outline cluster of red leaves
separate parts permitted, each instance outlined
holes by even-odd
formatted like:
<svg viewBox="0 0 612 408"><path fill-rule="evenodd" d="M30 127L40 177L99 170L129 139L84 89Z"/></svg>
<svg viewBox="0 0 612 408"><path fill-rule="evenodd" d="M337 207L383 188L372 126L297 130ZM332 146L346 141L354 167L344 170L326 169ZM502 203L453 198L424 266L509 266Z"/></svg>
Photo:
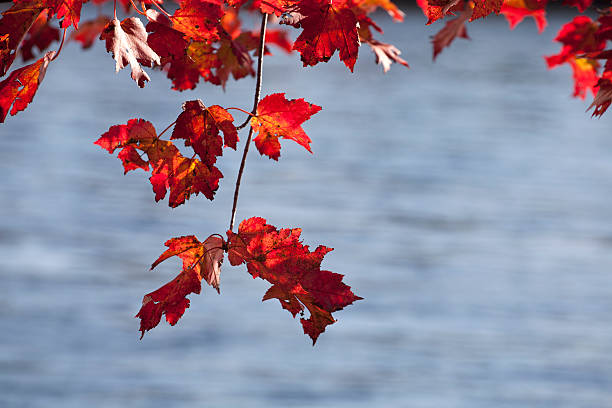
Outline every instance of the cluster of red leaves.
<svg viewBox="0 0 612 408"><path fill-rule="evenodd" d="M600 116L605 112L612 102L612 49L605 50L607 42L612 40L612 8L602 12L599 18L595 21L586 16L578 16L561 28L555 39L563 45L561 51L557 54L546 57L546 61L550 69L567 62L572 68L574 80L574 96L584 99L589 90L596 96L589 108L594 108L593 116ZM576 6L581 10L586 7L584 2L576 2ZM597 60L605 60L603 72L599 73L602 64Z"/></svg>
<svg viewBox="0 0 612 408"><path fill-rule="evenodd" d="M279 229L266 223L266 219L255 217L242 221L237 232L227 231L227 242L220 236L212 235L200 243L195 236L185 236L171 239L164 244L169 248L153 263L151 269L170 257L177 256L183 261L183 268L175 279L153 292L144 296L142 307L136 316L141 319L140 329L142 334L156 326L164 314L168 323L174 326L189 306L189 300L185 297L192 293L200 294L202 279L219 292L220 267L226 251L231 265L235 266L246 263L248 272L255 278L261 278L273 284L263 297L263 301L276 298L283 308L287 310L295 317L298 313L303 316L307 309L309 317L300 319L304 331L314 343L327 326L336 322L331 313L341 310L360 298L353 293L350 287L342 282L343 275L320 269L323 257L333 249L321 246L312 251L300 241L301 229Z"/></svg>
<svg viewBox="0 0 612 408"><path fill-rule="evenodd" d="M0 76L6 75L18 55L26 62L40 56L38 60L12 72L0 84L0 121L25 109L32 100L50 63L58 56L55 51L43 52L60 38L60 30L52 25L56 19L63 30L62 45L69 27L76 29L69 38L87 48L102 40L114 59L116 72L130 64L132 79L142 88L150 78L143 67L164 69L175 90L194 89L200 80L225 87L230 77L237 79L255 75L254 56L259 47L261 32L243 29L239 13L245 10L275 15L279 24L300 29L293 43L286 32L277 28L266 29L266 42L288 52L297 51L304 66L313 66L330 60L337 52L339 60L353 72L361 44L367 44L386 73L394 62L409 67L398 48L378 40L374 35L384 31L369 17L375 9L382 8L396 21L402 21L405 15L389 0L178 0L173 13L167 12L162 0L138 1L142 11L130 0L118 1L126 13L137 12L141 17L113 18L102 15L79 25L82 5L88 0L13 0L13 5L2 13L0 21ZM194 235L174 238L166 242L167 249L152 265L151 270L164 260L176 256L183 261L182 271L172 281L145 296L138 316L142 334L156 326L164 315L171 325L175 325L189 306L188 294L200 293L202 279L219 292L221 264L226 252L231 265L247 264L248 273L272 283L262 300L275 299L294 316L308 312L308 318L301 318L302 329L314 342L335 319L332 314L359 299L342 280L342 275L321 269L322 259L331 249L320 245L313 252L300 241L301 229L278 229L257 217L242 221L236 233L227 230L227 240L215 233L201 243ZM142 119L132 119L123 125L112 126L95 143L112 154L117 150L125 172L138 169L151 173L149 179L157 202L168 196L169 207L177 207L199 193L212 200L223 176L216 164L226 147L237 149L238 129L228 109L215 105L206 107L199 99L185 102L175 122L159 134L151 123ZM545 58L550 68L567 63L573 68L575 84L574 96L584 98L589 89L595 95L593 115L601 116L612 103L612 49L605 48L612 39L612 9L601 11L597 21L580 15L563 27L555 39L563 45L560 53ZM540 32L546 27L546 0L416 0L430 24L452 14L432 40L434 59L458 37L468 39L466 23L494 14L504 14L512 29L526 17L533 18ZM253 142L261 154L277 161L281 151L280 139L291 139L310 152L310 139L301 125L322 108L300 99L288 100L282 92L263 97L249 119L254 136ZM585 12L593 0L564 0L564 4ZM183 155L175 143L180 138L191 154ZM160 137L174 125L169 141ZM111 0L92 0L97 6Z"/></svg>
<svg viewBox="0 0 612 408"><path fill-rule="evenodd" d="M163 200L169 190L169 206L173 208L185 203L192 194L197 195L201 193L212 201L223 174L215 165L218 157L222 156L224 147L229 147L235 150L238 140L237 130L232 115L225 109L217 105L207 107L199 100L184 102L182 111L173 124L174 128L170 140L162 140L151 123L142 119L130 119L126 125L114 125L98 139L95 143L112 154L119 148L118 158L123 162L124 174L132 170L140 169L151 172L150 181L157 201ZM254 141L261 154L276 160L280 157L280 146L279 138L291 139L304 147L310 152L310 139L300 125L322 109L301 99L289 100L282 94L273 94L262 99L258 105L257 111L251 120L254 131L259 132ZM186 147L194 152L191 158L185 157L171 140L182 139Z"/></svg>

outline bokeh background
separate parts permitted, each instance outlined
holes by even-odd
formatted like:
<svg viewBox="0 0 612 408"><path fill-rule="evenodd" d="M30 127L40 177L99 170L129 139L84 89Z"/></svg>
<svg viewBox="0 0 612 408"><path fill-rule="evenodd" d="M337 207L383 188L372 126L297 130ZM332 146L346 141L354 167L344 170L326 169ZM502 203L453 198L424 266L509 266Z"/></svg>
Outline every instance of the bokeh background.
<svg viewBox="0 0 612 408"><path fill-rule="evenodd" d="M0 406L9 408L222 407L612 407L612 130L610 113L597 121L584 111L590 102L571 99L572 83L568 67L547 71L542 55L556 53L560 46L551 40L570 15L553 9L547 30L540 36L531 20L510 31L502 16L469 24L470 41L458 40L432 64L430 38L443 24L427 27L419 9L408 9L405 23L394 25L386 15L376 16L386 33L382 40L399 46L412 69L395 66L384 76L370 51L363 46L353 75L334 57L331 62L304 70L297 56L279 52L265 60L263 95L279 92L324 106L304 127L313 140L313 156L291 141L284 142L279 163L250 152L240 198L238 220L260 215L279 227L302 227L305 243L336 247L325 259L324 267L343 274L356 293L366 299L336 314L339 321L322 335L314 349L297 322L275 302L260 302L268 285L225 263L220 296L207 286L175 328L163 323L139 341L137 313L142 296L176 276L180 263L171 259L152 272L147 267L162 252L165 239L190 233L203 237L227 230L239 153L226 150L219 164L225 177L213 203L200 196L175 210L155 201L145 173L135 171L124 177L120 162L92 143L111 126L141 116L162 130L177 117L182 101L200 98L208 105L251 107L254 79L229 82L226 92L207 84L184 94L171 91L163 73L155 72L144 90L136 87L126 69L115 75L114 62L100 43L87 53L71 42L51 66L32 106L0 126Z"/></svg>

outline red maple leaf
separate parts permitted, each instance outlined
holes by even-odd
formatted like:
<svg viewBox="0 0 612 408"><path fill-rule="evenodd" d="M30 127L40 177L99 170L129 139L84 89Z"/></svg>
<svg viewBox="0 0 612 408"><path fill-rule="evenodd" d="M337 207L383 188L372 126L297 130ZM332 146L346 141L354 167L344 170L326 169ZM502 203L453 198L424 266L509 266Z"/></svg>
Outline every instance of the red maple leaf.
<svg viewBox="0 0 612 408"><path fill-rule="evenodd" d="M24 62L35 58L33 52L34 46L41 52L45 50L55 41L59 41L60 37L59 30L49 24L50 19L47 10L44 10L38 17L36 21L35 21L25 37L21 46L21 54Z"/></svg>
<svg viewBox="0 0 612 408"><path fill-rule="evenodd" d="M400 10L392 1L388 0L352 0L353 9L357 15L368 14L372 13L379 7L383 9L397 22L402 22L406 14Z"/></svg>
<svg viewBox="0 0 612 408"><path fill-rule="evenodd" d="M67 28L73 25L77 29L80 18L81 9L83 3L87 2L87 0L14 0L15 6L25 9L39 9L47 8L50 12L50 16L55 16L61 20L60 26L63 28Z"/></svg>
<svg viewBox="0 0 612 408"><path fill-rule="evenodd" d="M105 27L110 23L111 19L103 15L99 15L96 19L87 21L81 24L78 30L74 31L71 35L70 39L81 43L82 49L89 49L94 43L94 41L98 40Z"/></svg>
<svg viewBox="0 0 612 408"><path fill-rule="evenodd" d="M251 119L251 125L254 131L259 133L254 140L257 148L262 155L266 155L272 159L277 160L280 156L280 152L281 146L279 140L280 137L293 140L311 152L310 145L311 141L300 125L307 120L313 115L320 111L321 107L307 102L303 99L299 99L287 100L284 93L278 93L267 96L259 102L257 109L257 115Z"/></svg>
<svg viewBox="0 0 612 408"><path fill-rule="evenodd" d="M563 45L561 52L555 55L545 57L548 67L551 68L569 61L577 55L592 52L603 50L605 46L605 41L596 35L599 25L586 16L577 16L570 22L565 24L556 36L555 41L561 42Z"/></svg>
<svg viewBox="0 0 612 408"><path fill-rule="evenodd" d="M110 21L100 36L100 40L105 40L107 52L112 52L113 57L116 61L116 72L123 68L129 63L131 67L131 76L141 89L150 78L142 69L140 63L148 67L152 67L154 63L159 65L161 63L160 58L147 43L147 34L145 28L140 20L135 17L130 17L120 22L116 18Z"/></svg>
<svg viewBox="0 0 612 408"><path fill-rule="evenodd" d="M195 152L206 165L211 167L215 164L217 157L222 155L222 149L223 145L231 147L235 150L238 139L237 130L233 123L233 118L229 112L218 105L214 105L207 108L200 100L194 100L183 103L183 111L177 119L175 127L172 134L171 139L185 139L185 146L191 146ZM223 132L225 139L225 143L219 133Z"/></svg>
<svg viewBox="0 0 612 408"><path fill-rule="evenodd" d="M563 3L564 5L576 7L581 13L583 12L592 4L593 0L564 0Z"/></svg>
<svg viewBox="0 0 612 408"><path fill-rule="evenodd" d="M448 14L454 15L455 12L461 12L464 8L463 0L444 0L440 1L432 0L417 0L417 3L428 20L426 24L429 25Z"/></svg>
<svg viewBox="0 0 612 408"><path fill-rule="evenodd" d="M459 37L469 39L465 25L466 23L471 17L473 9L469 7L460 14L460 16L454 19L447 21L445 25L432 39L433 49L433 60L435 60L438 54L452 43L455 38Z"/></svg>
<svg viewBox="0 0 612 408"><path fill-rule="evenodd" d="M168 324L175 325L189 306L190 301L185 297L192 293L200 294L201 288L201 280L205 281L219 292L219 279L225 244L222 238L211 234L204 242L199 242L195 236L186 236L170 239L164 244L169 248L152 264L151 269L155 268L158 264L171 257L178 256L183 262L182 270L175 279L155 291L144 296L141 308L136 317L141 319L140 328L142 338L146 332L157 326L165 313Z"/></svg>
<svg viewBox="0 0 612 408"><path fill-rule="evenodd" d="M170 18L173 23L173 28L183 33L187 39L191 38L198 41L213 41L218 39L218 30L221 18L223 14L222 2L218 0L181 0L180 7Z"/></svg>
<svg viewBox="0 0 612 408"><path fill-rule="evenodd" d="M597 92L597 84L599 79L598 70L600 66L596 60L587 58L575 58L568 61L572 68L574 83L574 91L573 96L585 99L589 89L595 96Z"/></svg>
<svg viewBox="0 0 612 408"><path fill-rule="evenodd" d="M10 110L10 114L13 116L20 111L24 110L32 100L37 90L45 75L48 65L53 59L55 55L55 51L49 51L40 59L34 63L13 71L4 81L0 82L0 123L3 123Z"/></svg>
<svg viewBox="0 0 612 408"><path fill-rule="evenodd" d="M290 20L285 20L284 23L293 25L297 27L301 26L303 30L294 43L294 49L300 52L304 66L315 65L320 62L327 62L338 49L340 60L352 71L358 55L358 50L360 43L357 28L357 17L348 5L347 0L338 0L333 2L329 0L302 0L297 7L297 12L301 17Z"/></svg>
<svg viewBox="0 0 612 408"><path fill-rule="evenodd" d="M529 17L533 18L540 33L542 33L547 25L546 15L546 11L544 7L540 8L532 9L528 7L524 0L507 0L502 7L501 12L506 18L512 31L524 18Z"/></svg>
<svg viewBox="0 0 612 408"><path fill-rule="evenodd" d="M118 157L122 160L125 172L139 168L148 171L151 166L152 175L150 178L156 201L162 200L169 190L169 206L174 208L188 200L192 194L204 194L208 199L212 200L219 184L219 179L223 177L222 173L214 166L209 166L197 159L184 157L172 142L159 139L152 124L142 119L132 119L125 125L119 125L113 126L94 143L112 153L118 148L122 148ZM142 154L147 154L148 160L143 159Z"/></svg>
<svg viewBox="0 0 612 408"><path fill-rule="evenodd" d="M31 26L32 26L44 9L42 6L38 7L25 8L20 5L14 4L11 8L3 12L0 21L0 38L3 38L3 44L0 48L0 76L5 75L15 58L19 46L22 42Z"/></svg>
<svg viewBox="0 0 612 408"><path fill-rule="evenodd" d="M336 321L331 314L360 299L352 292L349 286L342 282L343 275L320 269L323 257L333 249L320 245L313 252L300 241L301 229L279 229L266 223L266 219L255 217L242 221L236 234L228 230L228 257L232 265L246 263L248 271L254 278L260 277L273 285L264 295L263 300L278 299L282 307L287 310L295 317L298 313L303 314L306 308L310 315L308 319L300 319L305 334L310 336L314 345L319 335L324 332L326 327Z"/></svg>

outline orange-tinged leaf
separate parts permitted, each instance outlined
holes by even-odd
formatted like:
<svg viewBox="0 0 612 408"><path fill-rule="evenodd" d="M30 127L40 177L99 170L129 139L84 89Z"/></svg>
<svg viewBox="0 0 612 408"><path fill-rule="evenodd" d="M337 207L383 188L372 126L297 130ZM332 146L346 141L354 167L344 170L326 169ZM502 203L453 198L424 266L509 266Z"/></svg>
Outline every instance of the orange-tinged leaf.
<svg viewBox="0 0 612 408"><path fill-rule="evenodd" d="M10 110L10 114L13 116L20 111L24 110L32 100L37 90L45 75L48 65L55 55L55 51L48 51L45 56L34 63L13 71L4 81L0 82L0 123L3 123Z"/></svg>
<svg viewBox="0 0 612 408"><path fill-rule="evenodd" d="M353 0L354 6L361 10L365 14L369 14L375 11L379 7L383 9L397 22L402 22L406 14L400 10L392 1L388 0Z"/></svg>
<svg viewBox="0 0 612 408"><path fill-rule="evenodd" d="M311 152L310 145L311 141L300 125L307 120L313 115L320 111L321 107L309 103L302 99L287 100L283 93L278 93L267 96L259 102L257 109L257 115L251 119L251 124L253 128L254 132L259 132L254 141L260 153L277 161L280 156L280 137L293 140Z"/></svg>
<svg viewBox="0 0 612 408"><path fill-rule="evenodd" d="M598 72L599 64L596 60L587 58L575 58L569 61L571 67L572 67L574 83L574 91L573 96L578 97L584 100L589 89L595 97L597 90L597 85L599 78Z"/></svg>
<svg viewBox="0 0 612 408"><path fill-rule="evenodd" d="M213 41L219 38L218 30L220 25L220 20L223 15L222 1L216 0L182 0L180 3L180 8L175 12L171 18L173 24L173 28L184 33L185 37L198 41Z"/></svg>
<svg viewBox="0 0 612 408"><path fill-rule="evenodd" d="M312 251L300 241L301 229L279 229L266 223L266 219L255 217L244 221L240 225L236 234L228 230L228 257L232 265L246 263L248 271L254 278L258 277L271 283L272 287L264 295L263 300L277 299L283 308L287 310L295 317L298 313L303 314L308 309L310 317L301 319L304 333L310 336L314 344L321 333L325 331L326 327L336 321L332 313L341 310L355 301L361 299L352 292L350 287L342 282L343 275L320 269L324 255L333 250L322 245Z"/></svg>
<svg viewBox="0 0 612 408"><path fill-rule="evenodd" d="M150 81L150 77L142 70L140 64L149 67L161 63L160 58L147 43L147 34L145 28L140 20L135 17L130 17L120 22L116 18L110 21L100 36L100 40L105 40L107 52L112 52L113 57L116 61L116 72L123 68L129 63L131 67L131 77L137 83L139 87L144 87L146 81Z"/></svg>
<svg viewBox="0 0 612 408"><path fill-rule="evenodd" d="M297 11L302 17L299 21L284 21L295 26L301 26L303 30L294 43L294 49L300 52L302 61L304 66L311 66L321 62L327 62L338 49L340 60L352 71L357 58L360 42L357 30L357 18L345 0L302 0L299 4Z"/></svg>

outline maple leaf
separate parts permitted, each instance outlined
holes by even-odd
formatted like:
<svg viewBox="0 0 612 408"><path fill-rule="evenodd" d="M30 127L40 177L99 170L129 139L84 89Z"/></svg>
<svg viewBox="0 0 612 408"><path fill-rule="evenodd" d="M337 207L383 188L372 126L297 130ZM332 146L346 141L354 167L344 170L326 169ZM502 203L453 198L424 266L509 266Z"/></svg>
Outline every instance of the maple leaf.
<svg viewBox="0 0 612 408"><path fill-rule="evenodd" d="M263 13L270 14L274 14L279 17L292 5L296 3L296 1L278 0L254 0L252 7L257 8Z"/></svg>
<svg viewBox="0 0 612 408"><path fill-rule="evenodd" d="M468 3L473 3L473 12L471 16L469 21L473 21L477 19L485 17L492 13L500 14L502 6L503 6L504 0L472 0Z"/></svg>
<svg viewBox="0 0 612 408"><path fill-rule="evenodd" d="M539 33L542 33L547 25L546 14L545 8L530 9L524 0L507 0L502 7L501 12L506 18L512 31L525 17L532 17L534 20L538 29Z"/></svg>
<svg viewBox="0 0 612 408"><path fill-rule="evenodd" d="M222 149L224 142L220 135L221 130L225 138L225 145L230 147L235 150L238 139L237 130L233 123L233 118L229 112L218 105L214 105L207 108L200 100L194 100L183 103L183 111L177 119L175 127L172 134L171 139L185 139L185 146L191 146L195 152L206 165L212 168L216 161L218 156L222 156Z"/></svg>
<svg viewBox="0 0 612 408"><path fill-rule="evenodd" d="M91 47L94 43L94 41L98 39L105 27L110 23L111 19L104 15L99 15L96 19L87 21L81 24L78 30L74 31L71 35L70 40L80 42L83 49L87 49Z"/></svg>
<svg viewBox="0 0 612 408"><path fill-rule="evenodd" d="M581 13L583 12L592 4L593 0L564 0L563 3L564 5L576 7Z"/></svg>
<svg viewBox="0 0 612 408"><path fill-rule="evenodd" d="M456 12L463 11L464 5L462 0L444 0L440 1L430 0L417 0L417 3L428 20L426 24L429 25L448 14L452 15Z"/></svg>
<svg viewBox="0 0 612 408"><path fill-rule="evenodd" d="M139 168L148 171L150 166L152 174L150 178L156 201L163 200L169 190L169 206L173 208L183 204L193 194L203 193L208 199L213 200L215 192L218 188L219 179L223 177L222 173L214 166L208 166L197 159L184 157L172 142L159 139L152 124L142 119L132 119L125 125L114 125L98 139L95 143L112 154L118 148L122 149L118 157L122 160L125 172ZM136 150L140 151L147 155L148 160L144 160Z"/></svg>
<svg viewBox="0 0 612 408"><path fill-rule="evenodd" d="M320 111L321 107L307 102L303 99L299 99L287 100L284 93L276 93L265 97L259 103L257 107L257 115L251 119L251 125L254 132L259 132L254 141L259 151L262 155L266 155L270 158L276 160L280 157L280 137L293 140L311 152L310 145L311 141L300 125L307 120L313 115Z"/></svg>
<svg viewBox="0 0 612 408"><path fill-rule="evenodd" d="M4 81L0 82L0 123L3 123L10 110L10 114L13 116L20 111L24 110L32 100L37 90L45 75L48 66L55 55L55 51L49 51L40 59L34 63L13 71Z"/></svg>
<svg viewBox="0 0 612 408"><path fill-rule="evenodd" d="M383 72L388 72L393 62L396 62L409 68L408 63L400 57L401 51L393 45L380 42L373 39L365 41L372 49L375 54L377 64L381 64L383 68Z"/></svg>
<svg viewBox="0 0 612 408"><path fill-rule="evenodd" d="M569 61L577 55L602 50L605 46L605 42L601 39L597 38L596 34L598 30L598 25L586 16L577 16L570 22L565 24L561 29L554 40L563 43L562 51L558 54L545 57L548 67L551 68Z"/></svg>
<svg viewBox="0 0 612 408"><path fill-rule="evenodd" d="M80 19L81 8L83 3L87 2L87 0L14 0L15 6L25 9L40 9L47 8L50 12L50 16L55 15L59 20L63 20L60 23L61 28L67 28L74 24L75 29L78 29L78 23Z"/></svg>
<svg viewBox="0 0 612 408"><path fill-rule="evenodd" d="M223 14L222 2L218 0L181 0L179 9L170 18L173 23L173 28L184 33L186 39L192 38L197 41L213 41L219 39L218 30L221 18Z"/></svg>
<svg viewBox="0 0 612 408"><path fill-rule="evenodd" d="M357 18L348 5L346 0L339 0L332 2L328 0L303 0L298 5L297 12L302 17L291 20L282 20L282 24L291 24L296 27L301 26L303 30L294 43L294 49L300 52L302 61L304 66L311 66L321 62L327 62L338 49L340 60L352 71L357 58L360 42L357 30Z"/></svg>
<svg viewBox="0 0 612 408"><path fill-rule="evenodd" d="M262 300L277 299L283 308L287 310L295 317L298 313L303 314L306 308L310 315L308 319L300 318L304 331L312 340L314 345L321 333L325 331L326 327L336 321L332 314L361 299L352 292L350 287L342 282L343 275L320 269L324 256L333 249L320 245L313 252L300 241L301 229L279 229L266 223L266 219L254 217L241 222L237 234L228 230L228 258L233 266L246 263L248 272L255 278L259 277L271 283L272 287L267 291Z"/></svg>
<svg viewBox="0 0 612 408"><path fill-rule="evenodd" d="M218 61L218 65L216 69L216 76L219 80L224 88L230 74L237 80L247 76L255 76L255 72L253 68L253 60L248 52L257 48L257 41L251 33L247 32L241 34L234 40L227 38L222 39L220 47L215 54Z"/></svg>
<svg viewBox="0 0 612 408"><path fill-rule="evenodd" d="M194 47L194 49L200 45L206 46L208 51L212 53L212 47L206 43L200 42L190 42L185 39L183 33L171 28L171 21L161 14L153 10L147 10L147 15L149 22L146 27L149 34L147 39L147 43L160 57L162 67L167 71L167 75L171 80L173 85L173 89L181 91L188 89L195 89L201 74L206 80L213 76L210 71L205 72L204 68L188 54L188 47Z"/></svg>
<svg viewBox="0 0 612 408"><path fill-rule="evenodd" d="M392 1L388 0L352 0L353 9L357 15L366 14L372 13L379 7L383 9L397 22L402 22L406 14L400 10Z"/></svg>
<svg viewBox="0 0 612 408"><path fill-rule="evenodd" d="M589 89L594 95L597 93L597 83L599 79L598 72L599 64L596 60L587 58L574 58L569 61L570 65L572 68L574 83L574 90L573 97L578 97L584 100Z"/></svg>
<svg viewBox="0 0 612 408"><path fill-rule="evenodd" d="M168 240L165 244L168 248L152 265L151 269L155 268L158 264L171 257L178 256L183 262L183 268L177 277L170 282L155 291L144 296L143 304L136 317L141 319L140 325L141 339L147 331L157 326L164 314L168 323L172 325L176 324L190 304L186 296L192 293L200 294L201 290L201 281L203 280L213 287L219 292L219 280L224 254L225 241L219 236L211 235L203 242L198 241L195 236L184 236Z"/></svg>
<svg viewBox="0 0 612 408"><path fill-rule="evenodd" d="M36 21L35 21L25 37L21 46L21 54L24 62L35 58L32 51L35 46L41 52L45 50L55 41L59 41L60 37L59 30L49 24L48 10L44 10L38 17Z"/></svg>
<svg viewBox="0 0 612 408"><path fill-rule="evenodd" d="M433 49L433 60L435 60L438 54L452 43L455 38L459 37L469 39L465 25L465 24L471 17L473 9L469 7L460 14L460 16L454 19L447 21L445 25L432 39Z"/></svg>
<svg viewBox="0 0 612 408"><path fill-rule="evenodd" d="M44 9L44 7L26 8L20 5L14 4L12 7L2 13L2 17L0 20L0 36L3 40L0 50L0 76L4 76L8 70L15 58L18 47L22 42L31 26L32 26Z"/></svg>
<svg viewBox="0 0 612 408"><path fill-rule="evenodd" d="M145 28L140 20L135 17L130 17L120 22L116 19L111 20L105 28L100 36L100 40L105 40L107 52L112 52L113 57L116 61L116 72L123 68L129 63L131 67L131 76L141 89L150 78L142 69L140 63L148 67L152 67L154 63L159 65L161 63L160 58L147 43L147 34Z"/></svg>

